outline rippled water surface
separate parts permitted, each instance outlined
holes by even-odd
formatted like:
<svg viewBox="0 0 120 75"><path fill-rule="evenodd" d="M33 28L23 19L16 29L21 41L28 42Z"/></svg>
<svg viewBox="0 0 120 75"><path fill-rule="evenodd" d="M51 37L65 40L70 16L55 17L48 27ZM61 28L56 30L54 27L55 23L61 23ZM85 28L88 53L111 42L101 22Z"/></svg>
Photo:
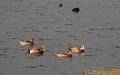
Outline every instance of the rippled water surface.
<svg viewBox="0 0 120 75"><path fill-rule="evenodd" d="M86 69L90 68L111 67L120 66L120 11L120 1L118 0L0 0L0 74L3 75L83 75L83 70ZM35 39L35 43L34 47L39 47L44 45L46 50L43 56L35 56L27 53L28 47L23 47L25 48L20 47L18 41L22 39L29 38L27 39L34 37ZM75 46L79 47L82 44L84 44L86 48L85 54L84 56L80 55L73 55L73 58L69 59L60 59L56 58L55 53L60 52L60 51L64 52L71 46ZM74 7L78 7L80 8L80 12L78 13L74 13L71 11ZM58 7L59 2L63 3L63 7Z"/></svg>

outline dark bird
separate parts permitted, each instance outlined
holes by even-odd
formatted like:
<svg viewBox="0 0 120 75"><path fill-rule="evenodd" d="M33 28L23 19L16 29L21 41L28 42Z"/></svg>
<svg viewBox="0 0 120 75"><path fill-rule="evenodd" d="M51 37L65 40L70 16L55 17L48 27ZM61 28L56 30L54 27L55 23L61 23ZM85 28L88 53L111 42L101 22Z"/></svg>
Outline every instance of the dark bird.
<svg viewBox="0 0 120 75"><path fill-rule="evenodd" d="M60 2L59 7L62 7L64 5L61 3Z"/></svg>
<svg viewBox="0 0 120 75"><path fill-rule="evenodd" d="M75 8L73 8L72 11L76 13L77 13L81 10L77 7Z"/></svg>

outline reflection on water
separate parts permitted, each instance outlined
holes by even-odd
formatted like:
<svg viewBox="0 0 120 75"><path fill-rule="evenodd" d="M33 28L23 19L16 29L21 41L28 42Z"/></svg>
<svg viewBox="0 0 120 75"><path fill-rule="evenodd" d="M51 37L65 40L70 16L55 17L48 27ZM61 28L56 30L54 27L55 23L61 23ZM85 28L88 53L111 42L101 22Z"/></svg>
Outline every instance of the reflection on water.
<svg viewBox="0 0 120 75"><path fill-rule="evenodd" d="M120 10L119 11L120 7L119 0L84 0L61 0L60 2L55 0L33 0L35 1L29 0L0 0L0 67L1 65L0 70L1 75L39 75L37 74L46 75L82 75L84 69L96 67L103 67L108 66L106 67L120 66L120 61L119 59L120 55L119 51L120 45L120 32L119 34L120 29L119 22L120 18L119 14ZM44 54L41 56L32 55L27 53L28 47L20 47L18 41L22 38L32 38L30 37L35 37L35 45L33 46L41 47L39 46L45 45L46 50ZM83 55L79 54L73 55L74 56L70 59L60 59L56 58L55 53L56 53L61 51L66 52L67 49L72 46L76 46L77 47L81 45L81 44L85 44L86 48L85 54ZM76 7L80 7L80 12L76 13L72 12L72 9ZM58 4L61 2L63 5L63 7L59 7Z"/></svg>

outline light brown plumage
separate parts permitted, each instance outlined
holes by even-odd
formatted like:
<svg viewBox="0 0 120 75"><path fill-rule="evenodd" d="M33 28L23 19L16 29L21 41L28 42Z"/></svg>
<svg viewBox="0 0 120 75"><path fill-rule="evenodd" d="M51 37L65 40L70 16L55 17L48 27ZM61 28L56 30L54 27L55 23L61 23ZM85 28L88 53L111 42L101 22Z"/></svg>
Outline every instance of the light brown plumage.
<svg viewBox="0 0 120 75"><path fill-rule="evenodd" d="M72 57L72 53L73 52L69 51L66 53L62 52L58 53L56 53L56 56L59 58L71 58Z"/></svg>
<svg viewBox="0 0 120 75"><path fill-rule="evenodd" d="M34 44L34 38L30 39L20 40L19 42L22 47L27 46L33 46Z"/></svg>
<svg viewBox="0 0 120 75"><path fill-rule="evenodd" d="M44 45L43 47L37 48L32 48L28 50L28 53L35 54L39 53L37 54L43 54L45 50Z"/></svg>
<svg viewBox="0 0 120 75"><path fill-rule="evenodd" d="M81 47L76 47L68 48L71 52L76 53L81 53L85 52L85 48L84 45L81 45Z"/></svg>

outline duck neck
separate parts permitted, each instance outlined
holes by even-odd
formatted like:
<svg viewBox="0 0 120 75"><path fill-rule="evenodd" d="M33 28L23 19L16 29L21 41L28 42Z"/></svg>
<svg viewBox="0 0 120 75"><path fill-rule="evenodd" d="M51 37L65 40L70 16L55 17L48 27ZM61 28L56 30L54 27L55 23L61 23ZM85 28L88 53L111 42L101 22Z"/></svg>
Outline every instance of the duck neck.
<svg viewBox="0 0 120 75"><path fill-rule="evenodd" d="M42 49L43 47L43 51L45 51L45 47L43 45Z"/></svg>
<svg viewBox="0 0 120 75"><path fill-rule="evenodd" d="M32 38L31 43L32 41L32 47L34 44L34 38Z"/></svg>
<svg viewBox="0 0 120 75"><path fill-rule="evenodd" d="M28 53L30 53L30 48L28 48Z"/></svg>
<svg viewBox="0 0 120 75"><path fill-rule="evenodd" d="M68 54L72 54L71 50L69 50Z"/></svg>
<svg viewBox="0 0 120 75"><path fill-rule="evenodd" d="M32 42L34 42L34 38L32 38Z"/></svg>

